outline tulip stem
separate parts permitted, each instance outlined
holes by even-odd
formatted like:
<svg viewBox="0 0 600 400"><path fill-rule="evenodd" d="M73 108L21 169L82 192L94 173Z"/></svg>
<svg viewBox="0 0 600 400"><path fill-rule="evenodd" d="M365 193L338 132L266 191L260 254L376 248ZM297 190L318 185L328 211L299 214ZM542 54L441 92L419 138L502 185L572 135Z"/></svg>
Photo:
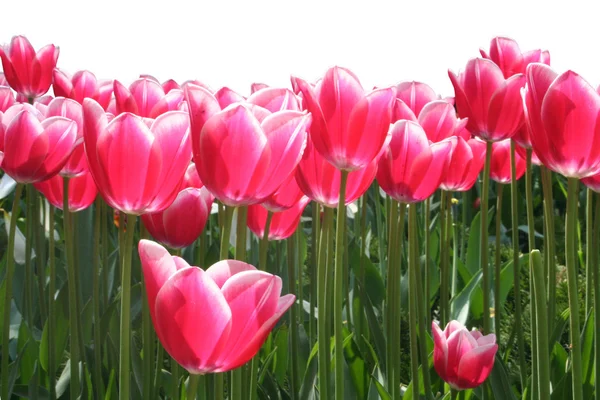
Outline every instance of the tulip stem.
<svg viewBox="0 0 600 400"><path fill-rule="evenodd" d="M93 257L93 274L92 278L93 282L93 297L92 297L94 316L93 334L94 340L94 369L93 374L95 391L97 399L103 399L105 394L102 378L102 346L100 328L101 330L100 293L100 239L101 207L102 201L99 196L95 199L94 214L94 234ZM54 235L51 230L50 236Z"/></svg>
<svg viewBox="0 0 600 400"><path fill-rule="evenodd" d="M503 189L504 185L497 181L497 199L495 221L496 219L495 240L495 265L494 270L495 274L494 281L494 310L495 330L499 333L501 314L500 294L501 272L501 254L500 249L501 245L502 209Z"/></svg>
<svg viewBox="0 0 600 400"><path fill-rule="evenodd" d="M583 400L582 367L582 361L580 343L579 302L578 293L578 266L576 256L575 242L576 238L577 211L578 203L578 184L579 182L577 178L568 178L568 186L567 207L565 245L569 307L570 309L570 325L571 357L572 382L573 400Z"/></svg>
<svg viewBox="0 0 600 400"><path fill-rule="evenodd" d="M439 248L440 268L440 287L439 291L440 295L440 322L441 326L446 326L449 320L448 309L449 300L448 291L449 287L446 279L447 277L448 261L446 255L447 237L448 235L446 230L447 226L446 221L447 214L446 212L447 202L446 200L447 192L441 189L439 214L440 232Z"/></svg>
<svg viewBox="0 0 600 400"><path fill-rule="evenodd" d="M127 400L131 398L130 393L130 358L131 336L131 276L132 254L133 242L136 220L136 215L127 214L126 222L122 224L121 228L125 237L124 244L122 265L121 294L121 314L120 337L120 351L119 382L120 386L119 395L119 400Z"/></svg>
<svg viewBox="0 0 600 400"><path fill-rule="evenodd" d="M327 292L330 286L328 271L329 258L327 253L329 238L331 235L333 220L333 211L330 207L325 207L323 224L321 228L317 271L318 275L317 280L317 290L318 296L317 300L318 314L317 318L318 328L318 360L319 382L319 398L328 399L329 387L330 355L330 347L329 322L327 317L329 312L329 308Z"/></svg>
<svg viewBox="0 0 600 400"><path fill-rule="evenodd" d="M593 228L593 233L592 240L595 251L593 251L592 266L594 278L594 319L596 336L595 337L595 348L594 346L595 360L595 382L600 382L600 355L600 328L600 301L600 267L598 263L598 254L597 249L600 244L598 241L599 237L600 217L600 194L595 194L595 218ZM600 390L595 390L595 400L600 400Z"/></svg>
<svg viewBox="0 0 600 400"><path fill-rule="evenodd" d="M335 355L335 400L344 400L344 381L343 366L344 362L343 343L344 339L343 328L343 296L344 258L344 241L346 214L345 196L348 171L341 171L340 187L337 216L336 237L335 269L334 274L334 319Z"/></svg>
<svg viewBox="0 0 600 400"><path fill-rule="evenodd" d="M269 240L268 240L271 222L273 217L273 212L269 210L267 214L263 236L260 241L259 246L259 268L264 271L268 270L267 269L267 259L269 243Z"/></svg>
<svg viewBox="0 0 600 400"><path fill-rule="evenodd" d="M235 259L241 261L245 261L246 255L247 210L248 211L247 206L240 206L237 209L236 240ZM242 400L244 392L243 377L244 369L243 366L231 371L231 400Z"/></svg>
<svg viewBox="0 0 600 400"><path fill-rule="evenodd" d="M20 198L25 184L17 183L13 201L9 231L7 250L5 284L4 314L3 319L2 346L2 361L0 370L2 387L2 394L1 398L5 399L9 399L9 359L10 357L8 349L9 348L10 320L12 296L12 287L15 268L14 251L15 243L16 227L18 216L20 209Z"/></svg>
<svg viewBox="0 0 600 400"><path fill-rule="evenodd" d="M585 274L586 278L585 287L585 315L588 315L591 307L592 307L593 289L592 259L593 247L592 236L593 228L592 224L593 218L593 191L589 187L586 191L586 261Z"/></svg>
<svg viewBox="0 0 600 400"><path fill-rule="evenodd" d="M313 202L311 206L312 211L311 230L311 262L308 269L309 273L309 278L311 283L309 287L310 293L310 308L309 331L309 343L311 348L315 342L317 329L316 328L315 309L317 298L317 276L318 254L319 250L318 243L318 237L320 230L320 207L319 203Z"/></svg>
<svg viewBox="0 0 600 400"><path fill-rule="evenodd" d="M535 286L536 318L537 331L538 335L537 339L538 377L539 382L538 387L539 399L550 399L550 369L549 346L549 341L547 317L546 297L542 258L539 250L533 250L530 254L530 262L533 278L532 284Z"/></svg>
<svg viewBox="0 0 600 400"><path fill-rule="evenodd" d="M291 364L290 397L293 400L297 399L300 387L299 380L299 367L298 363L299 359L298 348L298 329L296 304L295 303L291 305L290 314L290 336L291 356L290 360ZM298 231L286 240L287 244L288 279L288 293L296 295L297 291L296 284L296 259L295 255L296 251L296 236Z"/></svg>
<svg viewBox="0 0 600 400"><path fill-rule="evenodd" d="M179 385L180 379L180 367L176 360L173 358L171 358L171 368L172 386L172 390L171 395L173 399L179 399L180 397L180 383Z"/></svg>
<svg viewBox="0 0 600 400"><path fill-rule="evenodd" d="M432 197L428 197L430 198L425 199L425 214L424 218L425 238L425 265L424 270L425 292L425 296L427 319L429 321L431 321L431 310L430 301L431 297L430 258L431 260L430 238L431 234L430 229L430 210L432 199ZM441 190L441 196L443 200L443 198L445 191Z"/></svg>
<svg viewBox="0 0 600 400"><path fill-rule="evenodd" d="M553 331L555 316L556 275L555 258L555 244L554 211L552 185L552 172L542 165L541 170L543 195L544 199L544 219L546 227L546 232L545 236L547 248L546 261L545 267L547 275L548 301L548 314L549 332Z"/></svg>
<svg viewBox="0 0 600 400"><path fill-rule="evenodd" d="M187 400L195 400L197 396L199 380L200 380L200 375L190 374L189 377L187 390L186 394Z"/></svg>
<svg viewBox="0 0 600 400"><path fill-rule="evenodd" d="M398 358L397 354L396 331L395 318L396 314L400 312L397 308L396 295L398 278L400 274L400 264L396 259L397 244L398 232L398 202L392 200L389 216L389 229L387 264L387 283L386 318L387 336L386 345L386 370L388 390L394 398L397 386L399 391L399 381L396 385L396 375L395 371Z"/></svg>
<svg viewBox="0 0 600 400"><path fill-rule="evenodd" d="M412 204L409 208L409 230L408 253L409 301L409 332L410 338L411 380L413 400L419 400L420 396L419 392L419 348L417 338L417 324L420 322L418 316L419 304L417 291L418 257L418 248L415 242L416 230L416 210ZM426 368L427 358L422 366L424 372Z"/></svg>
<svg viewBox="0 0 600 400"><path fill-rule="evenodd" d="M486 157L483 176L483 182L481 194L481 221L480 244L480 265L482 269L483 293L483 329L486 335L491 332L490 303L490 283L488 259L489 244L488 241L488 202L490 182L490 176L492 149L492 142L487 141L486 150Z"/></svg>
<svg viewBox="0 0 600 400"><path fill-rule="evenodd" d="M55 306L56 278L55 250L54 233L54 206L49 205L48 217L49 221L49 273L48 296L48 343L53 344L55 343L56 324L55 315ZM56 346L52 345L48 345L48 366L49 388L50 400L56 400Z"/></svg>
<svg viewBox="0 0 600 400"><path fill-rule="evenodd" d="M512 219L511 223L512 227L513 263L513 281L515 304L515 325L519 355L519 360L521 387L524 390L526 386L527 378L527 364L525 356L525 344L522 326L522 316L520 282L521 271L519 257L518 214L518 192L516 174L515 144L513 140L511 143L511 211Z"/></svg>

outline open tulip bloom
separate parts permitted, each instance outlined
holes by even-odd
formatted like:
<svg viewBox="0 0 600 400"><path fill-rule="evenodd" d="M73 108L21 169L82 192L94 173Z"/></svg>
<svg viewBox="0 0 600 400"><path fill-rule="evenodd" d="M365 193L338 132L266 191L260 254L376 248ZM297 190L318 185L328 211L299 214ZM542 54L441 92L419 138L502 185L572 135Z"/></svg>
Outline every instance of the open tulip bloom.
<svg viewBox="0 0 600 400"><path fill-rule="evenodd" d="M282 282L280 277L258 270L250 264L233 260L221 260L204 271L200 268L190 266L181 258L171 256L162 246L147 240L141 240L139 250L151 317L158 337L168 353L181 365L192 374L201 374L227 371L237 368L250 360L258 351L274 326L295 300L295 296L290 294L281 296Z"/></svg>

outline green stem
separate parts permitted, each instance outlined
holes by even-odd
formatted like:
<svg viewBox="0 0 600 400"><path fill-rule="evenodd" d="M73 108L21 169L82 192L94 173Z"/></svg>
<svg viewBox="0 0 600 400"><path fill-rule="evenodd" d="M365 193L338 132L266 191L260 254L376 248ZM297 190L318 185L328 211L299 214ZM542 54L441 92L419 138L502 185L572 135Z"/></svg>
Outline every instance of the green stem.
<svg viewBox="0 0 600 400"><path fill-rule="evenodd" d="M64 233L66 260L68 275L69 318L70 340L70 349L71 353L70 362L70 390L71 398L77 398L80 394L79 367L80 357L79 350L80 348L78 331L79 319L77 303L77 294L75 264L74 260L72 223L71 221L72 215L69 210L68 203L68 197L69 178L64 178L63 185L63 211Z"/></svg>
<svg viewBox="0 0 600 400"><path fill-rule="evenodd" d="M425 303L422 291L423 285L421 281L421 272L419 268L419 248L418 237L417 214L417 205L413 203L409 207L409 249L413 249L412 256L414 264L412 264L413 270L416 301L419 333L418 334L419 338L418 342L421 362L421 368L425 392L427 400L433 400L433 396L431 388L428 359L426 325L428 325L425 309ZM409 261L411 256L409 254Z"/></svg>
<svg viewBox="0 0 600 400"><path fill-rule="evenodd" d="M122 273L121 284L121 308L120 341L119 387L119 400L127 400L131 398L130 391L130 374L131 330L131 272L132 258L133 242L136 220L136 216L128 214L126 222L121 227L124 231L125 240L124 240Z"/></svg>
<svg viewBox="0 0 600 400"><path fill-rule="evenodd" d="M45 222L42 203L40 201L40 196L38 191L34 189L34 224L36 237L35 238L35 247L37 266L37 274L39 305L40 317L41 321L47 321L47 315L46 304L44 300L47 298L45 292L46 270L47 258L46 260L45 233Z"/></svg>
<svg viewBox="0 0 600 400"><path fill-rule="evenodd" d="M526 189L527 218L528 226L528 244L530 253L535 247L535 225L534 220L533 197L533 174L532 153L532 149L527 149L526 152Z"/></svg>
<svg viewBox="0 0 600 400"><path fill-rule="evenodd" d="M101 206L102 200L98 196L95 201L94 210L94 234L93 257L93 275L92 279L93 293L92 299L94 312L94 323L93 327L94 345L94 369L93 374L95 391L97 399L103 399L105 394L104 385L102 378L102 348L100 327L101 323L100 303L101 299L100 294L100 238L101 232L100 228L101 222Z"/></svg>
<svg viewBox="0 0 600 400"><path fill-rule="evenodd" d="M566 252L567 281L568 287L568 294L570 313L570 326L572 385L573 400L583 400L582 365L582 361L580 343L580 334L579 311L578 286L577 280L578 274L575 245L578 199L578 178L568 178L568 189L565 244Z"/></svg>
<svg viewBox="0 0 600 400"><path fill-rule="evenodd" d="M432 197L425 199L425 214L424 218L425 222L425 265L424 270L425 292L425 300L426 304L427 320L431 322L431 310L430 301L431 297L430 272L430 261L431 257L430 240L431 233L430 230L430 210L432 199ZM443 198L445 192L442 189L441 194Z"/></svg>
<svg viewBox="0 0 600 400"><path fill-rule="evenodd" d="M389 229L387 265L387 282L386 319L387 336L386 345L386 370L388 390L393 396L397 386L395 380L396 375L395 371L397 362L395 363L398 346L395 340L396 336L395 316L398 312L396 299L399 297L396 294L397 290L400 265L395 256L397 248L398 212L398 203L394 200L391 204L389 219Z"/></svg>
<svg viewBox="0 0 600 400"><path fill-rule="evenodd" d="M344 400L344 380L343 367L344 363L343 342L344 338L343 331L343 289L344 265L343 261L344 249L344 241L346 214L345 196L348 171L341 171L341 175L336 228L336 242L334 282L334 326L335 348L335 400Z"/></svg>
<svg viewBox="0 0 600 400"><path fill-rule="evenodd" d="M161 385L160 380L161 382L161 372L163 367L163 363L164 349L159 341L157 344L157 352L155 366L153 382L153 394L159 393Z"/></svg>
<svg viewBox="0 0 600 400"><path fill-rule="evenodd" d="M244 261L246 257L246 252L247 212L248 208L245 206L237 207L238 216L236 227L236 247L235 254L236 260ZM242 400L244 391L243 386L243 375L244 369L243 366L231 371L231 400Z"/></svg>
<svg viewBox="0 0 600 400"><path fill-rule="evenodd" d="M55 246L54 237L54 207L49 205L48 217L49 221L49 275L48 298L48 343L55 344L56 322L55 304L56 282ZM56 346L50 345L48 348L48 367L50 398L52 400L56 400Z"/></svg>
<svg viewBox="0 0 600 400"><path fill-rule="evenodd" d="M547 256L545 269L548 275L547 280L548 302L548 313L549 331L553 331L555 317L556 279L555 246L554 211L552 187L552 174L550 170L542 166L541 169L543 195L544 199L544 219L546 228Z"/></svg>
<svg viewBox="0 0 600 400"><path fill-rule="evenodd" d="M537 331L538 335L537 339L538 377L538 393L540 399L550 399L550 372L549 339L545 287L545 283L542 258L539 250L533 250L530 255L530 263L533 276L533 280L532 284L535 286L536 318Z"/></svg>
<svg viewBox="0 0 600 400"><path fill-rule="evenodd" d="M488 203L490 180L490 175L492 148L492 142L487 142L486 153L486 157L483 176L483 182L481 196L481 221L480 244L480 265L482 269L483 297L483 329L486 334L491 332L490 303L490 283L488 259L488 252L489 248L488 237Z"/></svg>
<svg viewBox="0 0 600 400"><path fill-rule="evenodd" d="M9 362L10 358L9 354L10 314L12 299L12 289L15 266L14 253L16 229L17 222L20 209L20 198L25 184L17 183L13 201L9 231L6 264L4 310L3 321L2 344L2 361L0 370L2 395L1 398L5 399L9 399Z"/></svg>
<svg viewBox="0 0 600 400"><path fill-rule="evenodd" d="M441 326L446 326L449 321L449 315L447 314L449 298L448 297L448 292L449 286L446 280L448 264L445 256L446 254L445 248L447 244L446 238L447 236L446 229L447 225L445 220L446 218L446 209L447 203L446 198L447 192L442 189L440 199L440 210L439 214L440 228L439 254L440 260L440 322Z"/></svg>
<svg viewBox="0 0 600 400"><path fill-rule="evenodd" d="M298 329L296 304L292 304L290 311L290 324L291 368L290 391L290 398L294 400L298 398L300 386L299 379L299 367L298 363L299 359L298 348ZM299 233L296 233L287 239L288 282L288 293L293 294L297 294L296 285L295 263L296 259L294 255L296 251L295 246L296 241L295 236Z"/></svg>
<svg viewBox="0 0 600 400"><path fill-rule="evenodd" d="M595 219L593 227L593 234L592 239L595 251L593 251L592 267L594 279L594 316L595 330L596 334L595 339L594 355L596 368L595 369L595 382L600 382L600 310L600 286L600 267L598 261L599 238L600 216L600 194L595 194ZM595 390L595 400L600 400L600 390Z"/></svg>
<svg viewBox="0 0 600 400"><path fill-rule="evenodd" d="M532 332L532 366L533 374L532 394L534 399L539 391L540 373L540 369L545 368L540 362L537 355L542 351L549 351L540 347L538 340L538 325L536 325L538 308L537 295L538 286L533 285L533 274L532 265L530 264L529 272L530 286L531 322ZM530 253L535 247L535 231L533 203L532 149L526 149L526 174L525 178L526 188L526 204L528 232L528 249Z"/></svg>
<svg viewBox="0 0 600 400"><path fill-rule="evenodd" d="M501 244L501 229L502 223L501 219L502 211L502 201L503 197L502 194L504 185L498 181L497 186L497 198L496 213L495 217L496 221L495 240L495 266L494 270L495 274L494 283L494 306L495 330L499 332L501 315L500 293L501 273L501 250L500 252Z"/></svg>
<svg viewBox="0 0 600 400"><path fill-rule="evenodd" d="M527 377L527 364L525 356L525 344L522 325L522 312L520 284L521 270L519 258L518 214L519 216L518 205L518 192L516 176L516 162L514 150L515 146L514 141L511 144L511 212L512 218L511 225L513 252L513 283L515 303L515 323L519 356L519 361L521 385L523 389L526 387Z"/></svg>
<svg viewBox="0 0 600 400"><path fill-rule="evenodd" d="M402 256L405 234L405 223L407 203L392 201L391 204L397 204L398 208L397 228L396 229L397 234L395 240L391 243L396 249L393 256L396 258L395 288L394 313L394 332L392 341L397 344L402 342L401 321L401 310L402 306L401 301L401 280L402 272L401 267L403 258ZM401 390L400 385L402 381L401 377L402 363L399 350L401 348L397 348L393 358L394 366L394 381L396 384L394 388L396 398L400 397Z"/></svg>
<svg viewBox="0 0 600 400"><path fill-rule="evenodd" d="M451 298L455 297L457 290L458 264L459 256L462 250L459 247L459 225L457 221L457 207L455 206L452 210L451 214L453 230L453 263L452 267L451 288ZM454 301L451 304L451 315L452 315L455 305ZM462 240L462 236L464 236L464 231L463 233L460 240Z"/></svg>
<svg viewBox="0 0 600 400"><path fill-rule="evenodd" d="M316 341L317 325L315 315L315 309L317 301L317 285L315 284L317 281L317 271L319 247L318 248L319 241L318 237L320 230L320 205L314 201L311 206L312 210L311 233L311 257L312 261L308 269L311 284L310 287L310 308L309 331L309 341L311 348Z"/></svg>
<svg viewBox="0 0 600 400"><path fill-rule="evenodd" d="M418 316L419 310L419 304L417 291L418 259L418 246L415 242L416 230L416 219L413 205L411 205L409 212L409 237L408 248L409 252L408 256L409 294L409 326L410 348L412 387L413 400L419 400L419 358L419 349L417 337L417 326L419 322Z"/></svg>
<svg viewBox="0 0 600 400"><path fill-rule="evenodd" d="M593 293L593 289L594 285L592 280L593 276L592 272L593 244L592 237L593 227L592 223L593 219L593 191L589 187L586 191L586 263L585 274L586 278L585 287L585 315L588 315L591 307L592 307Z"/></svg>
<svg viewBox="0 0 600 400"><path fill-rule="evenodd" d="M333 222L333 209L325 206L323 223L321 230L317 271L318 275L317 285L318 299L317 297L318 315L318 360L319 382L319 397L325 399L329 398L330 344L329 346L330 339L327 316L330 308L328 301L327 291L330 286L328 271L328 259L327 252L329 237L331 234Z"/></svg>
<svg viewBox="0 0 600 400"><path fill-rule="evenodd" d="M34 188L31 184L26 187L26 219L25 242L25 269L24 267L25 277L24 287L25 293L25 314L29 331L33 334L34 326L34 316L33 305L34 301L33 296L33 285L35 277L33 272L32 253L34 236L33 232L34 228L33 226L35 205L33 196Z"/></svg>
<svg viewBox="0 0 600 400"><path fill-rule="evenodd" d="M268 210L263 236L260 240L259 247L259 268L264 271L268 270L267 269L267 259L269 243L268 237L269 235L270 227L274 212Z"/></svg>
<svg viewBox="0 0 600 400"><path fill-rule="evenodd" d="M181 368L175 359L171 358L171 366L172 384L172 388L171 397L175 400L180 398L180 386Z"/></svg>
<svg viewBox="0 0 600 400"><path fill-rule="evenodd" d="M199 381L201 376L200 375L190 374L187 389L187 400L195 400L197 396L198 388Z"/></svg>

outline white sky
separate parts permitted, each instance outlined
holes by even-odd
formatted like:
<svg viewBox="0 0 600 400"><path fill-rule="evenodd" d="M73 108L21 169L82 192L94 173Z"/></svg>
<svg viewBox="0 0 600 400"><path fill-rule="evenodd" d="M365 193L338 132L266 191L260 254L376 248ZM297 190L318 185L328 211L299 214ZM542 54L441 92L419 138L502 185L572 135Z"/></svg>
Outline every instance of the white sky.
<svg viewBox="0 0 600 400"><path fill-rule="evenodd" d="M426 82L442 95L453 95L453 90L447 75L448 67L456 71L463 68L469 58L478 56L480 47L488 48L491 38L498 35L509 36L517 40L523 50L541 48L550 50L554 68L558 71L574 69L595 85L600 83L600 11L596 0L561 2L529 0L492 2L483 0L417 1L365 0L361 1L269 0L226 1L212 0L162 1L106 0L95 3L82 0L4 0L0 6L0 43L8 43L14 34L25 34L36 49L48 43L59 45L61 49L58 66L70 72L88 68L99 78L115 78L127 83L142 73L152 74L162 81L172 78L180 82L189 79L200 79L215 89L225 85L244 94L249 94L249 86L253 81L289 87L289 74L316 80L330 65L346 66L356 73L365 87L388 85L404 80L418 80Z"/></svg>

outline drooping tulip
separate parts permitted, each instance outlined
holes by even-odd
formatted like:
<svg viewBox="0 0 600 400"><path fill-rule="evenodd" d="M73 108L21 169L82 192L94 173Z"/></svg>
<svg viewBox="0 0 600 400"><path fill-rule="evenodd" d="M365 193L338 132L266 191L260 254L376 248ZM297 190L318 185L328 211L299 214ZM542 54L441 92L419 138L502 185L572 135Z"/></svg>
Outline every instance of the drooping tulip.
<svg viewBox="0 0 600 400"><path fill-rule="evenodd" d="M313 116L313 122L310 132L316 150L338 169L350 171L365 168L379 155L386 141L391 121L396 92L394 88L377 89L367 94L356 76L349 70L339 67L333 67L327 71L322 81L314 88L307 82L299 78L293 78L292 82L296 85L303 95L303 103Z"/></svg>
<svg viewBox="0 0 600 400"><path fill-rule="evenodd" d="M33 99L46 93L49 89L52 82L52 74L57 62L59 54L59 48L52 44L44 46L36 53L33 47L27 38L23 36L14 36L8 46L0 46L0 56L6 80L12 89L18 93L25 96L29 99Z"/></svg>
<svg viewBox="0 0 600 400"><path fill-rule="evenodd" d="M179 90L172 90L166 95L163 88L156 80L148 78L140 78L133 82L128 88L115 79L114 84L114 92L116 108L117 113L129 112L142 117L153 119L166 112L178 110L178 106L184 98L183 92Z"/></svg>
<svg viewBox="0 0 600 400"><path fill-rule="evenodd" d="M570 70L559 75L545 64L533 63L527 67L526 78L527 84L524 90L524 100L526 119L530 129L532 147L544 166L569 178L583 178L600 173L600 122L598 118L600 111L600 95L580 75Z"/></svg>
<svg viewBox="0 0 600 400"><path fill-rule="evenodd" d="M450 321L443 332L435 322L431 323L434 342L434 367L439 376L454 389L463 390L478 387L486 380L493 368L495 355L497 351L496 337L494 334L482 335L478 330L468 331L459 321Z"/></svg>
<svg viewBox="0 0 600 400"><path fill-rule="evenodd" d="M465 71L456 76L451 70L449 76L455 89L455 99L458 113L461 118L468 118L467 129L474 135L491 142L503 140L512 137L523 124L523 111L520 90L524 85L524 77L521 73L505 79L501 70L495 63L487 59L475 58L468 61Z"/></svg>
<svg viewBox="0 0 600 400"><path fill-rule="evenodd" d="M205 186L222 202L231 206L247 205L259 203L278 189L294 171L302 155L306 142L306 132L311 122L311 115L295 111L282 111L271 114L261 107L239 103L216 113L206 121L206 117L219 108L215 98L201 88L191 89L187 87L187 93L193 139L194 159L200 177Z"/></svg>
<svg viewBox="0 0 600 400"><path fill-rule="evenodd" d="M399 202L412 203L423 201L433 194L440 184L448 167L449 159L448 155L452 150L452 141L446 140L430 145L425 132L421 126L411 121L399 120L390 129L393 138L379 160L377 174L377 180L382 189L390 196Z"/></svg>
<svg viewBox="0 0 600 400"><path fill-rule="evenodd" d="M181 258L171 256L162 246L147 240L141 240L138 246L151 318L159 339L168 353L184 368L192 374L200 374L229 371L243 365L256 354L277 322L295 300L295 296L290 294L281 296L282 282L279 277L257 269L253 266L240 261L230 260L221 260L206 270L190 266Z"/></svg>
<svg viewBox="0 0 600 400"><path fill-rule="evenodd" d="M85 149L91 173L105 201L114 208L128 214L137 215L162 211L174 201L191 158L189 119L186 113L173 111L162 114L148 125L149 121L130 113L123 113L110 121L101 106L92 99L85 99L83 104L85 135Z"/></svg>
<svg viewBox="0 0 600 400"><path fill-rule="evenodd" d="M283 240L289 238L297 229L303 211L310 201L309 197L302 196L300 200L295 203L292 207L282 211L274 212L269 227L268 240ZM268 210L262 205L256 204L248 207L248 211L247 226L259 239L263 239L267 220Z"/></svg>
<svg viewBox="0 0 600 400"><path fill-rule="evenodd" d="M3 137L0 137L0 151L3 155L0 166L11 178L20 183L33 183L48 179L59 172L68 160L76 145L77 137L77 126L74 121L61 117L54 117L46 118L33 107L27 104L17 104L7 110L2 119L2 124L6 126Z"/></svg>
<svg viewBox="0 0 600 400"><path fill-rule="evenodd" d="M76 212L87 208L95 201L98 191L90 172L86 171L81 174L69 180L68 206L70 212ZM43 194L50 204L62 210L63 208L63 200L64 178L59 175L55 175L51 178L34 184L35 188Z"/></svg>
<svg viewBox="0 0 600 400"><path fill-rule="evenodd" d="M210 213L213 197L207 189L186 188L179 193L173 203L164 210L157 213L142 215L141 219L145 227L155 240L172 248L180 249L190 245L202 234Z"/></svg>
<svg viewBox="0 0 600 400"><path fill-rule="evenodd" d="M91 98L95 100L106 110L110 102L113 91L113 81L98 81L93 73L85 70L79 71L71 76L56 67L53 72L53 86L55 97L65 97L76 101L82 105L84 98Z"/></svg>
<svg viewBox="0 0 600 400"><path fill-rule="evenodd" d="M451 139L453 146L453 150L448 155L450 158L446 173L440 184L440 188L447 191L466 191L472 188L476 181L484 165L486 152L486 143L478 139L469 139L468 141L459 136Z"/></svg>
<svg viewBox="0 0 600 400"><path fill-rule="evenodd" d="M511 142L510 138L502 141L493 143L492 146L491 165L490 172L490 178L495 181L506 185L512 181L511 172ZM526 171L526 161L519 153L515 151L516 180L518 180L523 176Z"/></svg>
<svg viewBox="0 0 600 400"><path fill-rule="evenodd" d="M341 172L326 160L314 147L309 137L302 159L299 164L295 174L298 185L304 194L314 201L327 207L334 208L338 206L341 175ZM364 194L371 184L377 171L377 166L378 158L376 158L365 168L353 171L348 174L346 189L345 203L348 205Z"/></svg>
<svg viewBox="0 0 600 400"><path fill-rule="evenodd" d="M534 62L539 62L550 65L550 55L548 51L544 51L537 49L522 53L518 44L515 40L505 37L496 37L491 40L489 53L483 49L479 49L482 57L491 60L499 66L503 73L506 79L516 74L524 73L528 64Z"/></svg>

